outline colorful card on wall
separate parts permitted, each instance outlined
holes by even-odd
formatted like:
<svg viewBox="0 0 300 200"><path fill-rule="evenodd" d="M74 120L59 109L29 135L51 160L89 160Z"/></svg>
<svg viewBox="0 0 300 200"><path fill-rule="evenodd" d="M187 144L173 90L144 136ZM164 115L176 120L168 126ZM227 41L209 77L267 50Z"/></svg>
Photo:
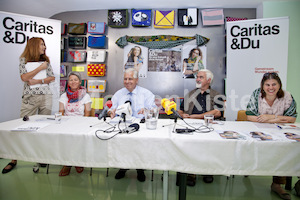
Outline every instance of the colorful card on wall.
<svg viewBox="0 0 300 200"><path fill-rule="evenodd" d="M106 69L106 65L104 64L88 64L87 69L87 75L90 76L105 76Z"/></svg>
<svg viewBox="0 0 300 200"><path fill-rule="evenodd" d="M69 23L68 26L68 32L69 34L80 35L86 34L86 23Z"/></svg>
<svg viewBox="0 0 300 200"><path fill-rule="evenodd" d="M224 24L224 18L223 9L203 9L205 10L201 10L203 26L221 25Z"/></svg>
<svg viewBox="0 0 300 200"><path fill-rule="evenodd" d="M62 22L61 27L61 35L66 35L67 29L67 24L63 24Z"/></svg>
<svg viewBox="0 0 300 200"><path fill-rule="evenodd" d="M152 13L151 9L149 10L150 9L144 10L140 10L132 9L132 26L145 27L151 26L151 13Z"/></svg>
<svg viewBox="0 0 300 200"><path fill-rule="evenodd" d="M86 51L80 50L82 51L70 51L68 52L68 56L67 61L70 62L85 62L86 60Z"/></svg>
<svg viewBox="0 0 300 200"><path fill-rule="evenodd" d="M104 98L91 98L92 102L91 108L96 109L98 109L102 110L103 108Z"/></svg>
<svg viewBox="0 0 300 200"><path fill-rule="evenodd" d="M196 8L190 8L186 9L178 9L178 25L181 26L197 26L198 24L198 9Z"/></svg>
<svg viewBox="0 0 300 200"><path fill-rule="evenodd" d="M82 86L86 88L87 88L87 80L85 79L84 78L81 82L81 86Z"/></svg>
<svg viewBox="0 0 300 200"><path fill-rule="evenodd" d="M175 10L167 11L163 11L155 10L154 13L154 27L157 28L174 28L175 14Z"/></svg>
<svg viewBox="0 0 300 200"><path fill-rule="evenodd" d="M67 84L67 80L60 80L60 95L64 93L66 89Z"/></svg>
<svg viewBox="0 0 300 200"><path fill-rule="evenodd" d="M68 44L69 48L81 49L85 49L86 47L86 37L69 37L68 40Z"/></svg>
<svg viewBox="0 0 300 200"><path fill-rule="evenodd" d="M65 65L61 65L60 68L60 77L66 77L67 75L67 66Z"/></svg>
<svg viewBox="0 0 300 200"><path fill-rule="evenodd" d="M91 92L104 93L106 88L106 80L88 80L87 86L88 92Z"/></svg>
<svg viewBox="0 0 300 200"><path fill-rule="evenodd" d="M66 49L68 48L67 44L68 46L68 39L66 38L61 38L61 49Z"/></svg>
<svg viewBox="0 0 300 200"><path fill-rule="evenodd" d="M105 48L106 40L106 36L95 37L93 36L89 36L88 39L88 47L95 48Z"/></svg>
<svg viewBox="0 0 300 200"><path fill-rule="evenodd" d="M72 69L72 71L80 72L84 72L85 70L85 66L73 66Z"/></svg>
<svg viewBox="0 0 300 200"><path fill-rule="evenodd" d="M89 21L88 24L88 30L87 32L91 34L103 34L105 33L105 29L106 23L104 22L93 22Z"/></svg>
<svg viewBox="0 0 300 200"><path fill-rule="evenodd" d="M128 18L129 18L128 14L128 10L126 9L122 9L120 10L108 10L108 26L116 28L121 28L128 27Z"/></svg>
<svg viewBox="0 0 300 200"><path fill-rule="evenodd" d="M105 62L106 55L106 51L104 50L88 50L87 53L87 62Z"/></svg>
<svg viewBox="0 0 300 200"><path fill-rule="evenodd" d="M226 22L237 21L248 20L248 18L244 17L244 18L230 17L226 17Z"/></svg>
<svg viewBox="0 0 300 200"><path fill-rule="evenodd" d="M68 52L65 50L61 50L61 62L67 62L67 58Z"/></svg>

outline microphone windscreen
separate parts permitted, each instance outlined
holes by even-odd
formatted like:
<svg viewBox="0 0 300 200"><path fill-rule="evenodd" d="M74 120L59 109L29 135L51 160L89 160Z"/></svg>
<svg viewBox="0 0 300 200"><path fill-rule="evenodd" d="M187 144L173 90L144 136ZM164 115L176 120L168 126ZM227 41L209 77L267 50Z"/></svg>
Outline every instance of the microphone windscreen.
<svg viewBox="0 0 300 200"><path fill-rule="evenodd" d="M104 108L106 106L109 108L113 107L112 106L112 101L110 100L108 100L105 104Z"/></svg>
<svg viewBox="0 0 300 200"><path fill-rule="evenodd" d="M140 124L135 123L130 125L127 127L131 127L135 128L136 131L138 131L140 126L138 125Z"/></svg>

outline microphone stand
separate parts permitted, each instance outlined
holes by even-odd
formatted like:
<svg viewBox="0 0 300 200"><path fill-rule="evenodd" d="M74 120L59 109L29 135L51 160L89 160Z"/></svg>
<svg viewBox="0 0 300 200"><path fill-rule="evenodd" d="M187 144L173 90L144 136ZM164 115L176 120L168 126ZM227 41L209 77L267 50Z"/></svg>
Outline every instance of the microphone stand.
<svg viewBox="0 0 300 200"><path fill-rule="evenodd" d="M175 128L177 124L177 122L178 116L177 118L176 115L172 115L175 116L174 120L174 123L165 125L162 125L162 127L171 126L169 125L174 125L172 132L175 133Z"/></svg>
<svg viewBox="0 0 300 200"><path fill-rule="evenodd" d="M102 122L92 125L89 126L91 127L101 124ZM103 117L103 122L106 122L106 116Z"/></svg>
<svg viewBox="0 0 300 200"><path fill-rule="evenodd" d="M177 119L179 119L175 116L173 129L172 132L175 133L175 128L177 123Z"/></svg>
<svg viewBox="0 0 300 200"><path fill-rule="evenodd" d="M104 122L99 122L99 123L92 125L89 126L92 127L93 127L102 123Z"/></svg>

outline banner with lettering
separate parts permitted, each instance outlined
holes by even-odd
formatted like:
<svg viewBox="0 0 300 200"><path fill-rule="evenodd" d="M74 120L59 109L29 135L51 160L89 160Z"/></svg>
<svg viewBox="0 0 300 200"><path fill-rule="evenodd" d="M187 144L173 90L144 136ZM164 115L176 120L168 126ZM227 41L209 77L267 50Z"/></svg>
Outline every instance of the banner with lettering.
<svg viewBox="0 0 300 200"><path fill-rule="evenodd" d="M235 120L237 116L237 111L246 108L250 96L255 89L260 87L260 83L265 72L277 72L282 81L283 89L286 88L287 67L288 57L289 17L282 17L280 18L260 19L239 21L227 22L227 48L226 81L226 94L227 98L226 105L226 120Z"/></svg>
<svg viewBox="0 0 300 200"><path fill-rule="evenodd" d="M60 86L59 82L60 78L60 61L61 29L61 21L50 19L4 12L0 11L0 58L1 62L0 69L1 70L0 77L0 93L1 91L0 106L1 113L0 118L0 122L9 120L19 118L20 112L23 88L23 83L21 80L19 70L19 58L25 48L28 39L32 37L40 37L44 39L46 46L46 55L50 58L50 62L54 72L55 78L55 82L50 84L50 87L53 93L53 103L52 112L58 111L58 106L59 90Z"/></svg>

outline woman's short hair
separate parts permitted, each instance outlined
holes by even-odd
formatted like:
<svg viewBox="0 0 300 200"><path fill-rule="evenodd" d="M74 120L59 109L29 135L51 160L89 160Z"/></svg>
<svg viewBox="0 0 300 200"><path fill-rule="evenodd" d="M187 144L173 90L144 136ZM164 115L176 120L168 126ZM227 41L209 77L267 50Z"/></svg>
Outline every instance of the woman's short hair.
<svg viewBox="0 0 300 200"><path fill-rule="evenodd" d="M131 73L133 73L133 78L138 78L138 71L133 68L129 68L125 70L124 74Z"/></svg>
<svg viewBox="0 0 300 200"><path fill-rule="evenodd" d="M69 72L68 76L68 80L70 76L73 75L77 76L79 80L80 81L81 81L81 77L79 73L77 72L72 71L70 72Z"/></svg>
<svg viewBox="0 0 300 200"><path fill-rule="evenodd" d="M200 71L199 69L199 73L201 71L206 73L206 77L208 79L206 80L211 79L210 85L211 84L212 84L214 76L212 72L210 70L206 69L201 69Z"/></svg>
<svg viewBox="0 0 300 200"><path fill-rule="evenodd" d="M278 98L280 98L284 97L284 91L282 89L282 84L281 80L276 72L269 72L264 74L262 79L261 82L261 91L262 97L263 99L266 95L265 91L263 89L264 84L266 80L274 79L278 82L280 86L279 90L276 95L277 95Z"/></svg>

